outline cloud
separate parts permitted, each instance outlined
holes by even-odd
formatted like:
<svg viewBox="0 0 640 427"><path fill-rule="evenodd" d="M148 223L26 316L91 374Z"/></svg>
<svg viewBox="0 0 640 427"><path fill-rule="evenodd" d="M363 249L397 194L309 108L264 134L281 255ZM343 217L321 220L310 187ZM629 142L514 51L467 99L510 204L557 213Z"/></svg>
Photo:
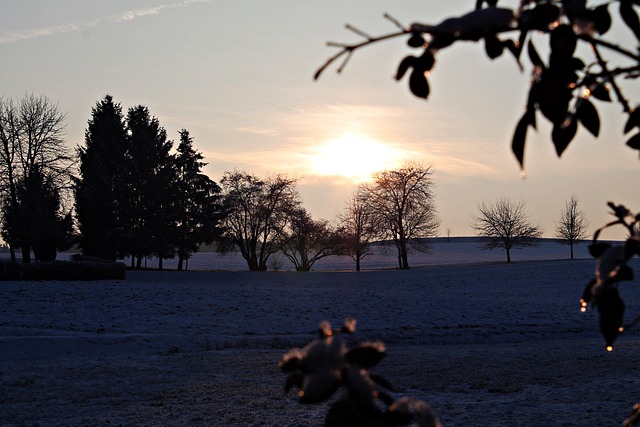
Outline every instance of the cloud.
<svg viewBox="0 0 640 427"><path fill-rule="evenodd" d="M164 10L185 7L199 3L208 3L212 0L184 0L184 1L140 9L135 9L81 23L71 23L52 26L43 28L12 31L5 33L0 33L0 45L7 44L13 44L33 39L80 31L94 27L104 22L126 22L134 20L140 17L145 17L159 14Z"/></svg>

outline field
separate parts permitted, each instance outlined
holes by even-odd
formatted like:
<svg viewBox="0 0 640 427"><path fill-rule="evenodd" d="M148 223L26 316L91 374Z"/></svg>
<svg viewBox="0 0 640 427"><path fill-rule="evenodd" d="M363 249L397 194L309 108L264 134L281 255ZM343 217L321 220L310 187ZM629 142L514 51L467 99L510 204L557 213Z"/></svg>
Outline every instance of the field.
<svg viewBox="0 0 640 427"><path fill-rule="evenodd" d="M568 248L548 243L539 248L514 252L514 263L502 262L503 254L480 252L469 243L442 244L435 246L431 254L415 256L414 268L408 271L391 270L378 255L358 273L339 268L328 260L323 269L308 273L285 271L252 273L218 264L213 271L129 271L125 281L67 282L1 282L0 292L0 426L116 426L321 426L326 405L301 406L293 395L283 396L284 375L277 368L278 359L291 347L301 346L315 337L316 325L324 319L338 324L349 314L358 320L357 340L384 340L389 354L374 371L385 376L397 389L397 394L426 400L433 406L444 426L619 426L640 399L640 332L635 328L622 335L611 353L605 352L595 312L580 313L578 300L593 271L593 261L586 258L582 247L579 260L566 260ZM620 288L630 320L640 313L640 287L633 282Z"/></svg>

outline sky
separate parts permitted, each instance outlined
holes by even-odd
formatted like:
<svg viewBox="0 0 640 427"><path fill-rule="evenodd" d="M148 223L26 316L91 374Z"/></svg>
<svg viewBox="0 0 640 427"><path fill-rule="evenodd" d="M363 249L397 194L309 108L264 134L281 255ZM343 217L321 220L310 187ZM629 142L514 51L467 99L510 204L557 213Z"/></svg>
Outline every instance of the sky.
<svg viewBox="0 0 640 427"><path fill-rule="evenodd" d="M524 109L531 75L527 57L523 54L523 72L509 54L492 61L485 56L483 44L458 43L439 53L430 77L431 95L427 101L411 96L406 79L397 83L393 78L399 63L407 54L420 54L406 45L406 37L388 40L357 51L341 75L330 68L315 82L312 75L336 50L326 42L359 42L363 38L345 28L346 22L373 36L398 30L383 14L388 13L404 25L416 22L435 24L446 18L464 14L473 8L476 0L353 0L347 1L259 0L111 0L11 0L0 3L0 97L19 99L26 94L43 95L55 102L66 116L66 139L71 150L82 144L92 107L108 93L126 110L140 104L147 106L175 142L181 129L187 129L208 163L204 171L217 182L227 170L243 170L261 177L282 173L298 179L298 189L306 209L316 218L335 219L358 184L376 170L397 168L408 159L432 167L436 207L441 219L440 235L463 236L475 235L471 225L479 203L504 197L524 201L531 219L543 228L545 237L552 237L561 211L572 195L590 220L590 233L611 219L606 204L610 200L640 212L635 185L640 175L638 154L625 146L624 125L626 120L619 105L596 102L603 122L599 139L582 129L560 160L549 138L551 129L539 114L539 130L528 135L525 179L510 149L513 130ZM606 38L633 48L632 34L622 27ZM640 100L637 87L624 91L630 100ZM603 237L624 238L623 231L610 230ZM545 39L538 39L539 50L544 53ZM514 1L501 1L504 6L514 5Z"/></svg>

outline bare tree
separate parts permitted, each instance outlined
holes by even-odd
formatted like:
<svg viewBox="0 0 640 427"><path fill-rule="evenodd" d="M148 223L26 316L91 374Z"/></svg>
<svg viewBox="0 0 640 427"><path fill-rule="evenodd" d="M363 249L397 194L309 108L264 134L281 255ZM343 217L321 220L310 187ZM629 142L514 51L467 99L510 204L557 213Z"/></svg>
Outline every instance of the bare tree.
<svg viewBox="0 0 640 427"><path fill-rule="evenodd" d="M525 210L525 203L521 201L515 202L507 198L501 198L491 202L482 202L478 207L479 215L473 217L475 222L472 226L483 240L482 248L488 250L501 248L506 251L507 262L511 262L511 249L533 246L538 244L537 240L542 234L541 228L529 219Z"/></svg>
<svg viewBox="0 0 640 427"><path fill-rule="evenodd" d="M72 158L63 140L65 115L60 111L58 104L54 103L44 96L28 95L16 102L0 98L0 140L2 144L2 152L0 156L0 169L2 173L3 209L4 213L3 234L10 246L22 248L22 262L30 262L30 253L33 243L30 237L35 226L23 215L18 215L19 209L25 212L31 212L38 209L40 177L47 180L49 190L61 194L63 202L66 198L62 192L70 189ZM23 187L22 198L18 197L17 188L19 181Z"/></svg>
<svg viewBox="0 0 640 427"><path fill-rule="evenodd" d="M588 235L587 230L589 223L584 212L578 209L578 200L572 195L568 201L567 201L559 219L556 223L556 232L555 236L558 243L570 246L570 257L574 260L574 245L585 239Z"/></svg>
<svg viewBox="0 0 640 427"><path fill-rule="evenodd" d="M343 253L343 244L340 234L325 219L314 220L304 208L300 207L291 212L289 219L289 231L286 236L281 247L283 253L294 265L297 271L310 271L315 263L319 260L328 256L337 255Z"/></svg>
<svg viewBox="0 0 640 427"><path fill-rule="evenodd" d="M220 183L223 191L223 210L225 217L221 224L223 231L218 251L225 252L237 247L248 265L250 271L266 271L268 258L280 250L289 216L293 210L299 207L300 199L295 186L296 180L280 175L264 180L245 172L234 171L225 173Z"/></svg>
<svg viewBox="0 0 640 427"><path fill-rule="evenodd" d="M371 244L380 234L380 224L377 220L376 213L366 197L366 193L362 188L358 188L350 198L346 201L344 211L338 217L345 247L345 253L349 255L355 262L357 271L361 271L361 261L367 256L371 254Z"/></svg>
<svg viewBox="0 0 640 427"><path fill-rule="evenodd" d="M373 175L373 183L364 185L363 188L367 195L369 202L376 212L378 222L382 228L384 235L391 238L395 244L398 251L399 269L409 269L408 250L410 245L419 250L426 250L424 239L436 235L440 222L436 212L433 193L433 181L431 167L426 167L418 163L409 162L398 169L379 172Z"/></svg>

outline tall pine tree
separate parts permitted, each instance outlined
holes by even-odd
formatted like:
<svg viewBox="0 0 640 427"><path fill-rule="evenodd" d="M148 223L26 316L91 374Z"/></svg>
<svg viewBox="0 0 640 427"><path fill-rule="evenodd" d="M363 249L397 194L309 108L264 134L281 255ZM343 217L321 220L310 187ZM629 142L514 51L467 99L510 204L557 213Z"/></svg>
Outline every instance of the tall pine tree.
<svg viewBox="0 0 640 427"><path fill-rule="evenodd" d="M127 243L129 246L128 253L132 255L132 267L141 268L143 258L155 254L160 260L159 268L162 268L162 259L173 256L173 240L177 216L175 206L176 176L171 154L172 142L168 140L165 129L161 127L157 118L151 116L147 107L140 105L129 109L127 116L128 131L127 152L127 171L125 189L124 218L128 235Z"/></svg>
<svg viewBox="0 0 640 427"><path fill-rule="evenodd" d="M193 140L186 129L179 131L180 140L175 157L175 165L177 173L177 186L178 192L175 201L178 214L176 241L178 260L178 270L186 269L186 264L192 254L198 251L201 244L210 243L219 236L221 231L218 225L221 217L221 188L200 170L207 164L202 161L204 157L193 148Z"/></svg>
<svg viewBox="0 0 640 427"><path fill-rule="evenodd" d="M78 148L80 164L80 176L76 183L76 209L79 229L81 234L81 247L85 255L115 260L118 255L118 247L122 237L122 193L126 170L125 154L127 138L125 122L120 104L115 104L111 95L106 95L92 110L92 115L85 133L85 146Z"/></svg>

